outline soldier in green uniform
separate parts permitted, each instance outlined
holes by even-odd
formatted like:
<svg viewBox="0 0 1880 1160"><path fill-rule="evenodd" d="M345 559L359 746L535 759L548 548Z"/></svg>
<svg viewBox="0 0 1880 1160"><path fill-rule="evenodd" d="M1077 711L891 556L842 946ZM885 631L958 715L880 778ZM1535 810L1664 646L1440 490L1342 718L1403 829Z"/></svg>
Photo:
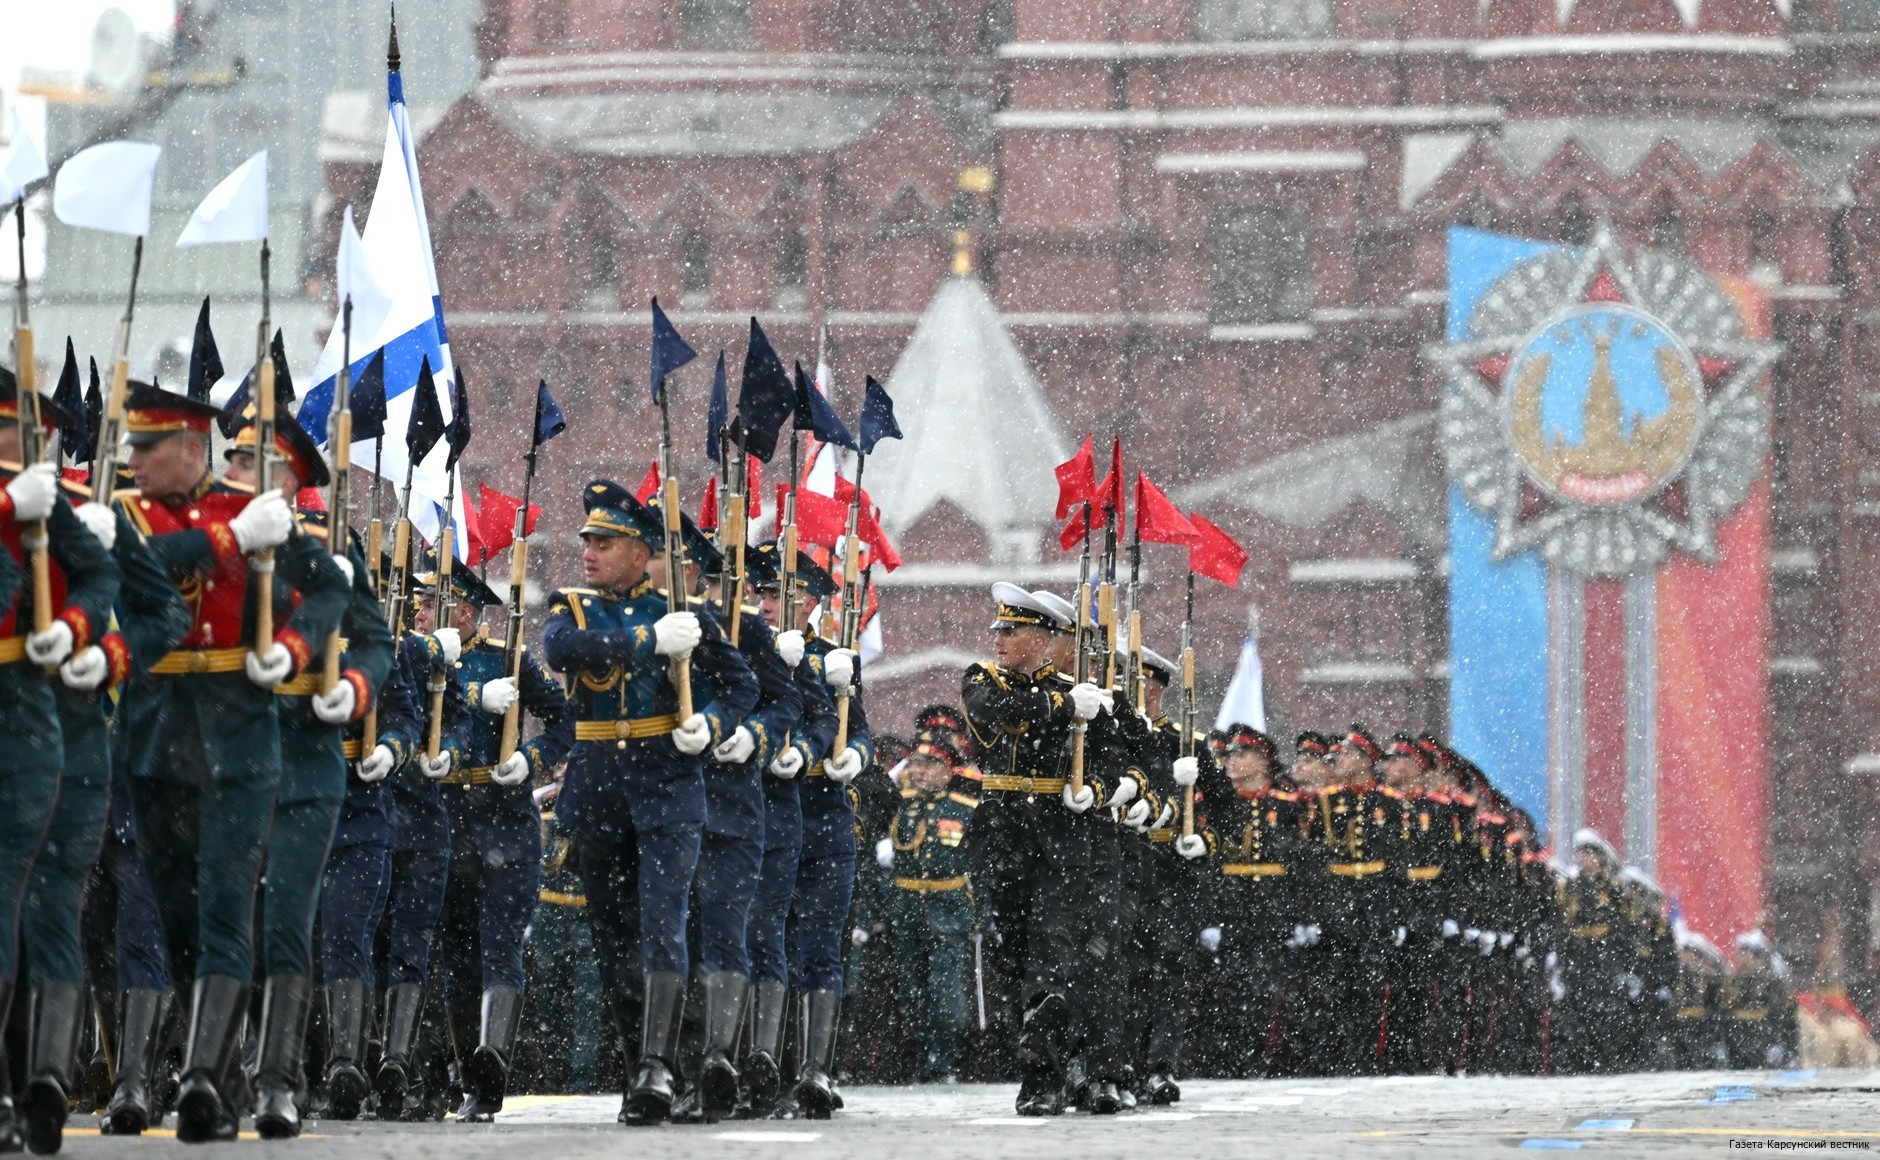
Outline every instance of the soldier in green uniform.
<svg viewBox="0 0 1880 1160"><path fill-rule="evenodd" d="M922 1048L921 1081L952 1083L966 1016L965 974L967 942L974 916L963 842L979 800L953 787L961 757L949 739L937 732L918 733L903 773L899 805L889 835L893 881L890 922L901 983L900 1003L906 1010L919 995L926 1014L919 1035Z"/></svg>
<svg viewBox="0 0 1880 1160"><path fill-rule="evenodd" d="M208 470L209 427L215 408L137 383L126 410L131 470L140 490L118 496L120 507L143 534L191 609L191 626L180 647L155 663L146 679L133 674L127 699L131 798L140 851L156 893L176 986L194 981L189 1037L178 1103L178 1137L186 1142L233 1138L238 1119L224 1097L234 1067L253 966L253 894L282 768L275 688L312 667L316 645L337 628L351 596L351 582L321 546L296 530L291 508L277 491L255 496L218 483ZM250 552L273 550L272 584L252 585ZM271 600L275 627L272 638L255 641L259 600Z"/></svg>
<svg viewBox="0 0 1880 1160"><path fill-rule="evenodd" d="M5 899L0 932L0 1030L13 1003L21 934L26 938L26 971L32 990L28 1083L23 1095L26 1143L35 1153L59 1150L83 995L77 931L80 892L101 839L104 790L110 765L98 688L127 674L131 657L124 637L105 631L118 592L121 568L99 536L118 530L110 512L89 504L81 516L61 494L52 464L20 465L19 392L11 372L0 369L0 534L12 589L0 611L0 873ZM35 590L27 581L28 544L41 520L46 538L53 620L44 632L33 632ZM50 427L60 416L55 404L41 400L41 418ZM11 1107L0 1109L0 1120L12 1121ZM149 626L160 631L164 620L157 614ZM138 551L130 537L125 552Z"/></svg>
<svg viewBox="0 0 1880 1160"><path fill-rule="evenodd" d="M335 638L313 640L317 655L313 668L276 687L282 758L281 778L270 823L263 880L261 963L264 976L256 1088L256 1128L264 1139L298 1136L301 1125L294 1095L303 1085L301 1062L312 995L313 926L325 866L346 791L346 763L342 739L348 725L364 717L377 691L385 686L393 664L393 646L362 551L343 522L334 530L325 511L304 511L299 516L301 530L312 539L340 546L331 556L352 585L338 642L343 651L338 681L330 691L323 687L324 659ZM330 473L315 443L292 417L280 416L274 433L281 462L274 469L281 494L291 500L303 489L328 486ZM224 483L252 489L256 479L256 426L250 421L239 429L225 455Z"/></svg>

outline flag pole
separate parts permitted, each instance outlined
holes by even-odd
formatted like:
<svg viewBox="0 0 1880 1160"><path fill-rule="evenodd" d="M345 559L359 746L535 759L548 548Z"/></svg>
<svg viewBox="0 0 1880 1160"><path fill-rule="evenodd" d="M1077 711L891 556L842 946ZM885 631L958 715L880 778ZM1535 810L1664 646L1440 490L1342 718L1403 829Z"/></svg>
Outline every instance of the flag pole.
<svg viewBox="0 0 1880 1160"><path fill-rule="evenodd" d="M1083 505L1083 546L1079 568L1080 573L1073 619L1074 680L1079 684L1086 683L1090 678L1089 638L1088 623L1091 598L1091 501L1087 499ZM1080 796L1084 788L1086 753L1085 745L1088 722L1075 718L1072 725L1070 761L1070 788L1073 796Z"/></svg>
<svg viewBox="0 0 1880 1160"><path fill-rule="evenodd" d="M847 516L844 545L841 624L839 635L840 648L856 651L860 625L858 584L860 571L859 560L859 523L862 478L867 456L858 452L856 459L856 476ZM851 702L856 675L852 673L850 683L837 691L838 728L830 753L839 753L848 743Z"/></svg>
<svg viewBox="0 0 1880 1160"><path fill-rule="evenodd" d="M798 475L799 470L797 433L793 427L790 433L790 483L780 517L783 522L780 538L781 572L781 597L779 609L779 629L786 632L795 629L795 583L797 567L798 531L796 522Z"/></svg>
<svg viewBox="0 0 1880 1160"><path fill-rule="evenodd" d="M507 604L508 621L505 644L505 674L520 688L526 610L524 601L527 579L528 533L528 514L539 452L544 382L538 389L533 423L530 429L530 449L525 458L525 482L514 528L510 582ZM515 753L519 742L521 701L519 695L504 712L498 754L498 765L506 762Z"/></svg>
<svg viewBox="0 0 1880 1160"><path fill-rule="evenodd" d="M1139 597L1141 554L1141 498L1138 494L1136 516L1132 530L1130 545L1130 576L1126 591L1127 619L1129 638L1128 662L1125 674L1126 699L1137 713L1144 712L1146 693L1142 676L1142 630Z"/></svg>
<svg viewBox="0 0 1880 1160"><path fill-rule="evenodd" d="M141 235L136 238L133 253L133 266L126 308L119 322L113 345L113 365L110 389L104 401L102 418L95 436L90 485L93 502L109 505L115 489L118 463L118 451L122 436L129 370L128 357L145 238Z"/></svg>
<svg viewBox="0 0 1880 1160"><path fill-rule="evenodd" d="M1195 663L1192 641L1192 625L1194 609L1195 575L1191 567L1186 575L1186 607L1182 627L1182 756L1194 757L1194 741L1196 729L1196 710ZM1183 786L1182 800L1181 833L1184 838L1195 834L1195 785Z"/></svg>
<svg viewBox="0 0 1880 1160"><path fill-rule="evenodd" d="M433 598L434 630L452 625L457 602L450 583L454 562L454 507L457 477L456 466L452 465L446 470L447 482L440 530L435 593ZM426 688L429 695L429 715L425 754L427 759L435 762L441 749L444 695L452 679L452 674L446 669L434 667ZM453 412L453 424L460 418Z"/></svg>
<svg viewBox="0 0 1880 1160"><path fill-rule="evenodd" d="M40 400L36 385L36 359L29 313L29 295L26 269L24 195L23 190L15 202L18 273L16 289L15 344L17 366L19 451L22 469L38 462L43 456ZM44 632L50 627L53 616L46 521L31 522L23 531L20 542L27 550L32 582L32 623L34 632Z"/></svg>
<svg viewBox="0 0 1880 1160"><path fill-rule="evenodd" d="M659 465L662 487L661 499L667 568L668 613L685 611L687 607L684 542L678 482L672 470L673 461L670 416L670 376L662 376L659 384L658 397L661 420L661 439ZM682 654L673 657L669 669L669 676L678 697L678 715L681 725L693 715L690 656ZM738 611L732 608L727 614L736 620Z"/></svg>
<svg viewBox="0 0 1880 1160"><path fill-rule="evenodd" d="M256 433L256 467L255 496L266 494L273 486L274 435L276 420L274 367L269 347L270 317L269 272L271 247L265 237L261 243L260 262L262 305L257 341L257 360L255 373ZM250 555L251 569L257 584L252 651L259 659L269 648L274 638L273 580L274 554L272 549L263 549Z"/></svg>
<svg viewBox="0 0 1880 1160"><path fill-rule="evenodd" d="M328 503L327 551L336 559L346 558L350 544L349 514L351 483L350 345L353 303L349 293L344 296L341 308L342 356L336 380L333 407L329 420L328 448L331 459L331 482ZM335 627L328 639L321 687L324 693L331 693L340 680L342 643L339 627Z"/></svg>

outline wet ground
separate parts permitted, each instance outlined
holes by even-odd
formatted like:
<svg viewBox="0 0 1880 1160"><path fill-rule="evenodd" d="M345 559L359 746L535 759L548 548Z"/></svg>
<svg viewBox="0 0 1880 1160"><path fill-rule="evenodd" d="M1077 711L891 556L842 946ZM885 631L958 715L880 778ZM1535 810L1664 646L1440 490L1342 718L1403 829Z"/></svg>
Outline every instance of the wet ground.
<svg viewBox="0 0 1880 1160"><path fill-rule="evenodd" d="M1074 1114L1050 1121L1013 1117L1013 1086L845 1088L846 1109L829 1122L737 1122L690 1128L626 1129L613 1123L619 1097L533 1096L514 1097L493 1126L313 1123L297 1142L261 1145L248 1138L238 1144L188 1150L164 1133L136 1141L101 1138L74 1119L63 1154L80 1158L139 1152L266 1150L307 1160L347 1157L455 1160L645 1156L726 1160L733 1157L893 1160L903 1156L1025 1157L1147 1156L1159 1160L1289 1157L1487 1156L1519 1151L1580 1151L1612 1155L1686 1156L1863 1154L1880 1152L1880 1072L1680 1072L1568 1078L1437 1077L1187 1082L1179 1105L1101 1118Z"/></svg>

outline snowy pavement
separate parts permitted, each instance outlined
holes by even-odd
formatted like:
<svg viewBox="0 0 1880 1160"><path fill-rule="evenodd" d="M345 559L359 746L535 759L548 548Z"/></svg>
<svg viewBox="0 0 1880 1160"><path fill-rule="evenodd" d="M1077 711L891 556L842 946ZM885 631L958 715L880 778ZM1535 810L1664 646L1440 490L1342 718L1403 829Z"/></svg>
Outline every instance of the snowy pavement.
<svg viewBox="0 0 1880 1160"><path fill-rule="evenodd" d="M1283 1157L1484 1156L1509 1152L1578 1150L1609 1155L1708 1156L1778 1153L1808 1155L1880 1153L1880 1071L1667 1073L1558 1079L1409 1077L1256 1081L1188 1081L1179 1105L1100 1119L1076 1114L1048 1121L1013 1117L1014 1086L845 1088L846 1109L830 1122L766 1122L634 1131L614 1125L618 1096L525 1096L512 1098L494 1126L311 1123L308 1138L269 1149L306 1160L380 1156L402 1160L514 1160L523 1156L570 1160L619 1155L730 1160L735 1157L894 1160L904 1156L1022 1156L1027 1160L1103 1156L1151 1156L1158 1160ZM63 1154L81 1158L151 1149L183 1149L165 1135L138 1143L98 1137L75 1120Z"/></svg>

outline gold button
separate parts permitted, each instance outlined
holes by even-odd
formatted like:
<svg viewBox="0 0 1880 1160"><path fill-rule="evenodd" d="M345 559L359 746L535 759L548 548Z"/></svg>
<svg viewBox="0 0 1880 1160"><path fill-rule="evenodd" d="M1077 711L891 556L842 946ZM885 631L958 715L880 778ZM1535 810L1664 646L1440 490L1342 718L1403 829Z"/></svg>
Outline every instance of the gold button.
<svg viewBox="0 0 1880 1160"><path fill-rule="evenodd" d="M196 509L190 509L188 513L188 518L192 521L200 519L201 515L200 511Z"/></svg>
<svg viewBox="0 0 1880 1160"><path fill-rule="evenodd" d="M215 585L214 581L210 580L204 582L203 586L205 591L214 589Z"/></svg>

